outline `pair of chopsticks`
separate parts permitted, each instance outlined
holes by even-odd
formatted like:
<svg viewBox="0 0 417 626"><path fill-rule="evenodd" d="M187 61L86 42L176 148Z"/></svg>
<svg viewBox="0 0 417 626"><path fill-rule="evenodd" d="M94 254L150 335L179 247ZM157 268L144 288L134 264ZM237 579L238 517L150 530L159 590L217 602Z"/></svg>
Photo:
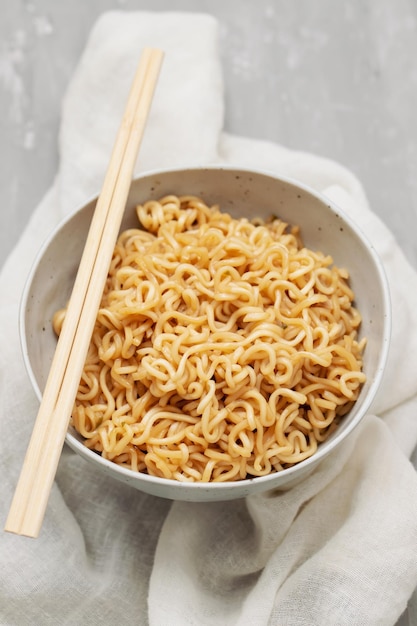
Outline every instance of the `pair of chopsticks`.
<svg viewBox="0 0 417 626"><path fill-rule="evenodd" d="M141 56L115 143L100 195L97 202L62 329L58 341L45 389L9 512L5 527L5 531L36 538L40 531L63 445L99 307L113 252L119 231L132 179L135 164L150 108L163 57L162 50L145 48Z"/></svg>

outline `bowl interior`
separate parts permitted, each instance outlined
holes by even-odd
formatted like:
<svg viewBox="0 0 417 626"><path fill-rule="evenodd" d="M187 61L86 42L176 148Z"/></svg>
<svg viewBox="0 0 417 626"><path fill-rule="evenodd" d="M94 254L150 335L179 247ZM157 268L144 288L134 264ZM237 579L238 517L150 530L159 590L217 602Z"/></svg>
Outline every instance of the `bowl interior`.
<svg viewBox="0 0 417 626"><path fill-rule="evenodd" d="M135 210L136 205L149 199L157 199L166 194L193 194L201 196L210 204L218 203L221 209L237 217L267 217L274 214L291 224L300 225L305 246L331 254L336 265L348 268L358 308L362 314L361 336L367 336L367 344L364 356L364 370L368 378L353 408L335 432L310 459L284 471L264 477L231 483L202 485L195 483L179 483L132 472L107 461L84 447L77 433L70 428L66 439L68 444L85 458L100 465L103 470L118 478L154 495L187 500L227 499L244 496L254 491L290 485L308 472L353 429L367 410L374 397L382 376L388 349L390 325L390 313L388 291L383 270L374 250L355 225L332 203L300 184L290 180L277 178L268 174L238 169L213 167L150 173L135 180L132 184L121 229L138 226ZM55 311L64 306L69 298L95 205L93 200L66 220L42 247L28 280L22 300L20 325L23 353L31 381L39 397L44 389L56 343L51 321Z"/></svg>

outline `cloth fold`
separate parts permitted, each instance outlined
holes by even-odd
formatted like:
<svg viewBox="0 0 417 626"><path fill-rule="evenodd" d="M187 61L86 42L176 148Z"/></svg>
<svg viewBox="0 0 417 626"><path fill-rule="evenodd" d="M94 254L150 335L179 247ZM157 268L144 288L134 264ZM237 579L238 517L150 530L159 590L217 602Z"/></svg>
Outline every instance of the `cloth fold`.
<svg viewBox="0 0 417 626"><path fill-rule="evenodd" d="M393 335L386 376L369 415L346 442L299 485L288 491L270 492L234 502L203 504L166 501L143 494L102 475L67 448L63 452L40 537L36 541L4 533L0 537L0 623L6 626L126 624L176 625L358 625L395 624L417 584L417 473L408 459L417 442L417 276L387 228L370 208L359 180L343 166L315 155L292 151L272 143L232 136L222 132L224 108L217 22L208 14L117 12L104 13L94 26L64 100L59 141L60 163L54 184L36 210L0 274L0 434L1 504L5 520L37 410L37 401L26 374L19 348L18 309L24 283L40 244L59 221L99 191L140 51L145 46L162 47L166 55L135 173L156 168L224 162L261 169L298 179L335 200L363 228L384 262L392 294Z"/></svg>

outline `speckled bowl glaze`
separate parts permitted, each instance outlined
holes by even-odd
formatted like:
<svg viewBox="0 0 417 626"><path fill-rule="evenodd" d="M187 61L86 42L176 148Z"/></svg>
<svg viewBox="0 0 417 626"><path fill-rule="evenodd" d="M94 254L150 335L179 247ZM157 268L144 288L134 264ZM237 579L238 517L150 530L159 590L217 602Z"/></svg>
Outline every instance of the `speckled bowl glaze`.
<svg viewBox="0 0 417 626"><path fill-rule="evenodd" d="M367 379L353 408L329 439L321 445L312 457L288 469L262 477L224 483L183 483L131 471L104 459L84 446L81 437L70 426L65 441L75 452L112 477L150 494L166 498L190 501L211 501L241 498L254 493L274 489L287 489L304 478L328 455L348 437L366 414L381 382L388 350L390 330L390 309L388 288L381 262L371 244L338 206L300 183L263 172L217 166L152 172L133 180L121 229L137 226L136 205L149 199L157 199L168 193L200 195L209 203L218 203L222 209L235 217L276 215L291 224L299 224L305 245L313 249L319 249L332 256L336 265L345 267L349 270L356 303L362 315L361 335L368 337L364 358L364 369ZM32 384L40 400L46 382L56 342L51 322L53 313L64 305L69 297L95 205L94 199L63 222L42 246L26 284L22 299L20 319L21 342L26 366Z"/></svg>

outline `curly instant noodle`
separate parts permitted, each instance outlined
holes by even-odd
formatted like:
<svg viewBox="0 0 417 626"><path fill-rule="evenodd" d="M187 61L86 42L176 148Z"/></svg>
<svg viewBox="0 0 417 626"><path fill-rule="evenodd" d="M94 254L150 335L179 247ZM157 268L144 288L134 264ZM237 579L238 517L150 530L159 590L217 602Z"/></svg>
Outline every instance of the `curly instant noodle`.
<svg viewBox="0 0 417 626"><path fill-rule="evenodd" d="M128 230L119 235L72 415L72 424L85 440L85 445L110 460L137 471L180 481L234 481L279 471L312 456L356 400L365 378L361 365L365 340L357 340L361 317L354 305L347 271L335 267L330 256L304 248L297 229L275 218L267 222L235 219L195 197L171 195L136 207L141 228ZM53 327L59 333L66 310L56 313Z"/></svg>

